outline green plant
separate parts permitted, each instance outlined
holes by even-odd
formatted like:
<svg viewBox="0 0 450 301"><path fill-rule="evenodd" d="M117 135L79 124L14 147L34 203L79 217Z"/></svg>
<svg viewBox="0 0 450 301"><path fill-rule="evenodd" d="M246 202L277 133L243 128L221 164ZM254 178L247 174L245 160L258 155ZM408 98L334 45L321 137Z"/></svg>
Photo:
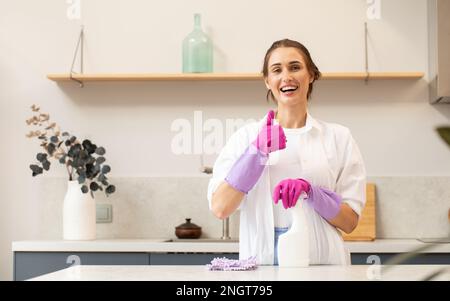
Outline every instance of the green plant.
<svg viewBox="0 0 450 301"><path fill-rule="evenodd" d="M26 120L27 125L36 127L26 135L29 138L36 137L41 141L41 145L45 151L36 155L37 163L30 165L33 177L43 173L44 170L48 171L51 164L48 158L53 158L66 167L70 182L75 178L81 186L81 190L84 194L90 192L92 196L95 191L99 190L104 191L107 196L115 192L115 186L108 183L107 175L111 169L109 165L104 164L106 160L104 156L106 150L102 147L98 147L89 140L85 139L81 143L75 136L71 135L67 132L61 132L58 125L54 122L50 122L50 118L49 114L40 112L40 108L32 104L31 109L34 115Z"/></svg>

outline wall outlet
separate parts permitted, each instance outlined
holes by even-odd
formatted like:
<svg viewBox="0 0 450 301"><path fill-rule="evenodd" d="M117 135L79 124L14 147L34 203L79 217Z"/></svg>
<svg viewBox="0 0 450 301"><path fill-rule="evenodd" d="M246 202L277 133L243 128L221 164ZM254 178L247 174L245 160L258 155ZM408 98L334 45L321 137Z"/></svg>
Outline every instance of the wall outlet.
<svg viewBox="0 0 450 301"><path fill-rule="evenodd" d="M112 221L112 205L110 204L96 204L96 223L111 223Z"/></svg>

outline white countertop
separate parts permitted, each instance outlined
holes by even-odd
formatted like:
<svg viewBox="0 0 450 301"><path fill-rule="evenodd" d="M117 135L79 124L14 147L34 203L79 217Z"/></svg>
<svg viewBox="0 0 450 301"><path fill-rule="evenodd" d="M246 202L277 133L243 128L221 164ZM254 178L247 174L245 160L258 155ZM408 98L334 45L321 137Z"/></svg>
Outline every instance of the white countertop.
<svg viewBox="0 0 450 301"><path fill-rule="evenodd" d="M238 242L207 242L203 240L196 242L166 242L169 238L154 238L152 239L120 239L81 241L50 240L34 241L16 241L12 243L12 251L15 252L178 252L182 253L187 252L212 253L238 253L239 249ZM344 242L351 253L401 253L408 252L419 247L431 246L430 244L421 242L414 239L378 239L371 242ZM450 253L450 243L442 243L419 252L423 253Z"/></svg>
<svg viewBox="0 0 450 301"><path fill-rule="evenodd" d="M261 266L251 271L210 271L204 266L196 265L184 266L98 266L78 265L31 279L33 281L311 281L326 281L330 280L351 281L386 280L401 280L408 281L420 280L441 269L446 268L447 272L443 273L434 279L450 281L450 270L448 265L405 265L391 266L389 270L383 270L379 273L373 270L384 266L370 266L364 265L342 266L312 266L305 268L293 268L270 266Z"/></svg>

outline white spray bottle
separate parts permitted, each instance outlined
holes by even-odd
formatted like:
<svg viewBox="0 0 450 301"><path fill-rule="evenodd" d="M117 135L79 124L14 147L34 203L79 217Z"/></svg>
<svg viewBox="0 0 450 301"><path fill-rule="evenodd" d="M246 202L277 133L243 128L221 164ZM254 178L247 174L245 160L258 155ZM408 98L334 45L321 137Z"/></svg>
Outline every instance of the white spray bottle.
<svg viewBox="0 0 450 301"><path fill-rule="evenodd" d="M305 212L306 201L305 203L306 194L303 193L299 198L294 208L287 209L292 213L292 226L286 233L279 236L278 245L278 262L280 267L308 267L310 262L309 253L309 232Z"/></svg>

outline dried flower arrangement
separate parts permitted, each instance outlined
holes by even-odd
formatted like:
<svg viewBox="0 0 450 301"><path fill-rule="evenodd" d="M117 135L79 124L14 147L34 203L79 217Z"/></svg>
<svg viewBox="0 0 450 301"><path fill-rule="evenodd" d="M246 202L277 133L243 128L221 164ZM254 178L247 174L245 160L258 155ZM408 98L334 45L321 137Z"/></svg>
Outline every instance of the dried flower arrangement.
<svg viewBox="0 0 450 301"><path fill-rule="evenodd" d="M37 175L42 174L44 170L48 171L51 164L48 158L53 158L65 165L71 182L75 178L81 186L81 190L84 194L90 192L92 196L95 191L99 190L104 191L107 196L115 192L115 186L110 184L106 175L112 170L109 165L104 164L106 160L104 156L106 150L102 147L98 147L89 140L85 139L81 143L75 136L71 135L67 132L61 132L59 126L54 122L50 122L50 118L49 114L40 112L40 108L33 104L30 109L36 114L26 120L27 125L39 128L31 131L26 135L29 138L36 137L43 142L39 145L44 148L45 152L38 153L36 157L38 163L30 165L33 177Z"/></svg>

